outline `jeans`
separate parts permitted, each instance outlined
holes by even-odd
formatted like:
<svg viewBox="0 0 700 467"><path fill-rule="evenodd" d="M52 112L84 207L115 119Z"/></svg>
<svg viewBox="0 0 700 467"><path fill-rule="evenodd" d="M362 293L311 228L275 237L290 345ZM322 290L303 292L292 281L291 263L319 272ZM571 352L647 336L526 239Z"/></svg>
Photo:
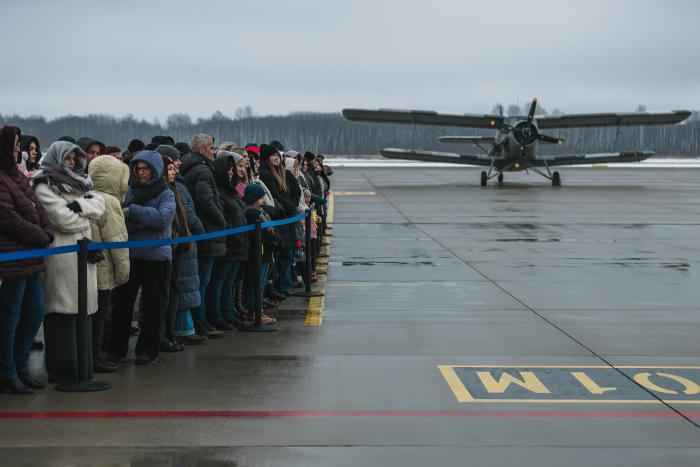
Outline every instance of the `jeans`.
<svg viewBox="0 0 700 467"><path fill-rule="evenodd" d="M258 292L259 302L262 307L262 299L267 277L268 275L270 264L268 261L261 264L261 276L259 279L254 277L254 267L249 263L248 267L249 281L248 279L249 289L247 294L248 306L249 313L255 312L255 292L254 288L257 281L258 286Z"/></svg>
<svg viewBox="0 0 700 467"><path fill-rule="evenodd" d="M207 305L206 294L207 288L211 280L214 262L214 258L202 257L198 257L198 271L200 282L200 295L201 299L200 308L192 308L192 317L195 323L202 323L206 322L206 309Z"/></svg>
<svg viewBox="0 0 700 467"><path fill-rule="evenodd" d="M28 361L32 342L41 324L44 315L43 288L38 274L28 277L4 278L0 287L0 376L5 377L14 376L28 372Z"/></svg>
<svg viewBox="0 0 700 467"><path fill-rule="evenodd" d="M237 271L240 263L238 262L223 260L219 260L214 262L211 280L207 292L207 301L208 307L206 315L208 323L218 323L225 319L233 319L233 287L235 280Z"/></svg>
<svg viewBox="0 0 700 467"><path fill-rule="evenodd" d="M291 293L293 288L292 280L291 276L292 272L292 264L293 266L292 257L293 251L291 247L287 248L282 248L278 254L276 287L279 292L284 293Z"/></svg>
<svg viewBox="0 0 700 467"><path fill-rule="evenodd" d="M230 268L224 280L220 304L221 302L221 315L224 320L233 321L235 320L235 315L236 309L234 305L234 295L236 291L235 285L239 270L240 270L241 262L235 261L230 263Z"/></svg>

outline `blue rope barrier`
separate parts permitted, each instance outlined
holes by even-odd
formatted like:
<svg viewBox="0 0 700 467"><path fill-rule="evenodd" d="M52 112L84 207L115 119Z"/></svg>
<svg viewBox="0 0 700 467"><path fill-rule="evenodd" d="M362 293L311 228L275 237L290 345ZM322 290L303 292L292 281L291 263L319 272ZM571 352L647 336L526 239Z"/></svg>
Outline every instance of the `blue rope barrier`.
<svg viewBox="0 0 700 467"><path fill-rule="evenodd" d="M87 249L91 251L98 250L108 250L120 248L146 248L200 241L247 232L255 230L255 225L249 224L245 226L213 232L198 234L186 237L152 240L117 242L90 242ZM0 262L7 261L12 261L57 255L60 254L73 253L78 251L78 244L57 247L33 250L27 250L4 253L0 253ZM293 217L276 221L263 222L261 225L263 229L275 227L294 223L308 216L310 211L305 212Z"/></svg>

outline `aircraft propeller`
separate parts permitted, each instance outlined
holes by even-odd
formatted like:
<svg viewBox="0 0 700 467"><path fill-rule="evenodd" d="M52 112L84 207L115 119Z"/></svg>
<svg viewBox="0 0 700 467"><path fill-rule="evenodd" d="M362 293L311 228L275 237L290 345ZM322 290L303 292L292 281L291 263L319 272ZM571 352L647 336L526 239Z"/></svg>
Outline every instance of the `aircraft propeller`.
<svg viewBox="0 0 700 467"><path fill-rule="evenodd" d="M563 144L564 140L560 138L555 138L544 134L540 134L537 128L533 123L537 105L537 98L535 97L532 101L526 120L519 123L514 127L508 126L508 130L512 131L516 139L521 145L526 146L533 144L536 140L556 144Z"/></svg>

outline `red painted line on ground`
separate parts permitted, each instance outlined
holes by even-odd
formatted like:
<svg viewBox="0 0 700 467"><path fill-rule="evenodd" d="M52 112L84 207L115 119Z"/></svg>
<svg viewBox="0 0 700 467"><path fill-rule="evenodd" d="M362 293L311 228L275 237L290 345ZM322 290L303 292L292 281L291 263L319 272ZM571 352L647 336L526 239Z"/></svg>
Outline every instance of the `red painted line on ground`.
<svg viewBox="0 0 700 467"><path fill-rule="evenodd" d="M0 419L82 419L95 418L99 419L120 418L262 418L327 417L473 417L498 418L629 418L671 419L681 417L674 412L666 411L557 411L535 410L507 410L503 411L489 410L458 411L444 410L317 410L302 411L294 410L240 410L234 411L213 410L209 411L68 411L34 412L0 412ZM700 411L684 412L688 418L700 418Z"/></svg>

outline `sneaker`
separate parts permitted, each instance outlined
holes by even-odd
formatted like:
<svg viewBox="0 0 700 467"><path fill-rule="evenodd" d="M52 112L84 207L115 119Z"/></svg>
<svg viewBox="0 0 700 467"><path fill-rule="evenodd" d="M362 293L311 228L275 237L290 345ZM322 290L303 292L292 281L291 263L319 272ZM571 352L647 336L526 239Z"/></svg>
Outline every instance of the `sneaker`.
<svg viewBox="0 0 700 467"><path fill-rule="evenodd" d="M207 336L194 334L187 336L175 336L176 341L180 344L189 345L199 345L204 344L208 340Z"/></svg>
<svg viewBox="0 0 700 467"><path fill-rule="evenodd" d="M135 359L135 364L138 365L148 365L157 361L158 360L157 358L144 355L137 355Z"/></svg>
<svg viewBox="0 0 700 467"><path fill-rule="evenodd" d="M93 373L112 373L118 371L118 365L115 363L106 360L98 359L93 361Z"/></svg>
<svg viewBox="0 0 700 467"><path fill-rule="evenodd" d="M209 325L206 330L206 337L214 339L221 338L222 338L224 333L216 328L210 325Z"/></svg>
<svg viewBox="0 0 700 467"><path fill-rule="evenodd" d="M234 326L222 320L223 321L219 321L211 323L210 322L210 326L218 330L219 331L226 331L233 330Z"/></svg>

